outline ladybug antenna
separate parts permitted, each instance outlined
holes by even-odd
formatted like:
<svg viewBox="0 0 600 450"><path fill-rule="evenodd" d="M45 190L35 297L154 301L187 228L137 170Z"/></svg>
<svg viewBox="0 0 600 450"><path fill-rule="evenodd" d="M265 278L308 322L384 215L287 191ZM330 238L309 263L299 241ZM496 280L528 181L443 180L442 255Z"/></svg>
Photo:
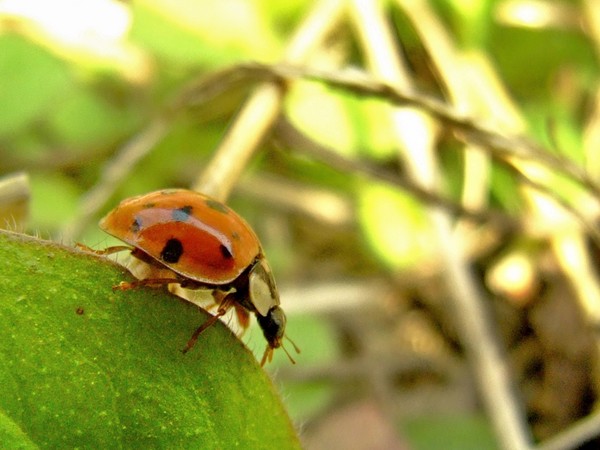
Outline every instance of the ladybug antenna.
<svg viewBox="0 0 600 450"><path fill-rule="evenodd" d="M295 360L292 358L290 354L287 350L282 344L281 347L285 353L292 364L296 364Z"/></svg>
<svg viewBox="0 0 600 450"><path fill-rule="evenodd" d="M285 338L291 343L294 348L295 352L298 354L302 353L301 352L300 348L286 335Z"/></svg>
<svg viewBox="0 0 600 450"><path fill-rule="evenodd" d="M266 348L260 363L261 367L265 365L266 362L271 362L273 357L274 351L274 347L268 344ZM293 365L297 363L282 343L280 346L283 350L288 358ZM301 353L300 349L290 338L286 336L286 338L292 345L297 354Z"/></svg>

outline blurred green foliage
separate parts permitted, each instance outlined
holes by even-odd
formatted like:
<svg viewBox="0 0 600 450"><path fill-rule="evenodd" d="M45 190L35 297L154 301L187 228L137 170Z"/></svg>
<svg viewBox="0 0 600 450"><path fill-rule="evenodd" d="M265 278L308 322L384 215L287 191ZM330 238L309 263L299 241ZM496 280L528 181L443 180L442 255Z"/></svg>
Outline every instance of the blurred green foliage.
<svg viewBox="0 0 600 450"><path fill-rule="evenodd" d="M497 448L493 435L484 417L476 416L440 416L419 419L407 420L403 427L407 434L410 441L415 443L415 450L434 450L442 448L449 450L493 450Z"/></svg>

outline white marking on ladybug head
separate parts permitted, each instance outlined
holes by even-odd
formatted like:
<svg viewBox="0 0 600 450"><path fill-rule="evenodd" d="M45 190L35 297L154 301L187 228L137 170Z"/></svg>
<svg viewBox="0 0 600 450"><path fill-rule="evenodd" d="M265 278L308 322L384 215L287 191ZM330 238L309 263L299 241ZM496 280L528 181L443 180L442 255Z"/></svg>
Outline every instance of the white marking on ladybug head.
<svg viewBox="0 0 600 450"><path fill-rule="evenodd" d="M249 289L250 299L259 314L263 317L267 315L271 308L280 304L279 298L273 277L267 262L262 257L254 266L251 271L249 277Z"/></svg>

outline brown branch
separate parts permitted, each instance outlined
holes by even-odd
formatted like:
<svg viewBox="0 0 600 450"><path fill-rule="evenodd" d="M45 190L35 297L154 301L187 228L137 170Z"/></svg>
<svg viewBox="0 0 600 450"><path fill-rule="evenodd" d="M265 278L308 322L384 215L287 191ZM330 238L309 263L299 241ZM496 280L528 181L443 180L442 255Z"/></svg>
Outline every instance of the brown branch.
<svg viewBox="0 0 600 450"><path fill-rule="evenodd" d="M600 196L600 185L590 178L586 171L572 161L554 154L543 147L522 136L504 134L495 126L479 121L460 112L443 102L431 96L413 90L404 91L358 70L328 71L286 64L268 65L257 63L244 63L227 68L211 77L210 83L200 82L185 89L187 100L181 98L178 107L188 107L225 92L231 87L240 84L244 80L249 83L269 80L283 82L300 79L322 83L332 88L340 89L367 98L378 98L397 106L414 106L426 112L448 127L453 129L467 142L479 145L483 151L488 151L498 158L514 157L528 161L535 161L571 178L593 193Z"/></svg>
<svg viewBox="0 0 600 450"><path fill-rule="evenodd" d="M600 412L597 411L569 426L566 430L562 431L551 438L539 444L535 450L566 450L575 449L600 435Z"/></svg>
<svg viewBox="0 0 600 450"><path fill-rule="evenodd" d="M257 149L275 122L280 112L285 91L283 81L272 79L259 85L251 97L243 107L235 121L221 142L209 164L193 184L193 189L210 195L221 200L226 199ZM315 8L299 27L286 49L284 60L291 63L302 63L314 49L319 46L337 23L343 10L343 2L339 0L324 0L317 3Z"/></svg>
<svg viewBox="0 0 600 450"><path fill-rule="evenodd" d="M477 223L487 223L505 232L516 231L522 227L517 219L499 210L488 209L484 210L475 210L467 208L456 202L424 188L412 181L407 177L391 171L383 169L363 160L350 159L311 139L295 127L286 118L280 118L274 129L274 139L285 147L292 147L295 152L304 154L341 172L356 173L403 189L425 204L441 207L451 213L461 215Z"/></svg>
<svg viewBox="0 0 600 450"><path fill-rule="evenodd" d="M453 308L453 318L457 326L480 392L482 401L496 433L500 447L513 450L529 449L531 439L524 416L522 404L516 395L505 355L484 302L484 296L470 270L463 251L464 245L454 237L452 220L446 211L433 207L427 207L426 212L433 231L432 236L436 245L438 258L444 269L442 275L449 294L449 307ZM354 21L364 50L375 75L392 85L408 91L413 89L411 77L400 57L401 53L395 44L392 28L380 3L367 0L353 0ZM428 128L431 135L437 134L428 117L424 119L421 108L403 108L390 109L390 117L393 121L396 138L408 167L410 176L424 187L429 188L435 185L439 169L434 152L433 136L426 139L422 129ZM421 133L420 139L413 141L408 138L416 133ZM407 120L416 125L417 131L407 124Z"/></svg>

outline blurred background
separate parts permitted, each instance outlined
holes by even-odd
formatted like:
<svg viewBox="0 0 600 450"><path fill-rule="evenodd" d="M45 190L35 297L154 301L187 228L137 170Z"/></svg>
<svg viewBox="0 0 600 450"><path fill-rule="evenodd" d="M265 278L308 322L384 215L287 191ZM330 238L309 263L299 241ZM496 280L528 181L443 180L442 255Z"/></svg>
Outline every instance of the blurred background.
<svg viewBox="0 0 600 450"><path fill-rule="evenodd" d="M594 412L599 390L598 354L600 314L598 204L600 169L600 102L598 55L600 48L600 5L595 1L443 0L385 1L161 0L0 0L0 226L71 244L79 241L99 249L117 243L97 228L97 220L123 198L167 187L199 187L215 176L229 204L251 223L262 241L279 286L289 321L288 334L302 350L293 366L280 351L269 370L308 449L477 449L510 448L597 448L600 422ZM224 169L210 164L225 138L238 129L246 159L224 158ZM276 88L274 100L251 110L246 107L267 84ZM254 326L242 339L260 356L265 343Z"/></svg>

